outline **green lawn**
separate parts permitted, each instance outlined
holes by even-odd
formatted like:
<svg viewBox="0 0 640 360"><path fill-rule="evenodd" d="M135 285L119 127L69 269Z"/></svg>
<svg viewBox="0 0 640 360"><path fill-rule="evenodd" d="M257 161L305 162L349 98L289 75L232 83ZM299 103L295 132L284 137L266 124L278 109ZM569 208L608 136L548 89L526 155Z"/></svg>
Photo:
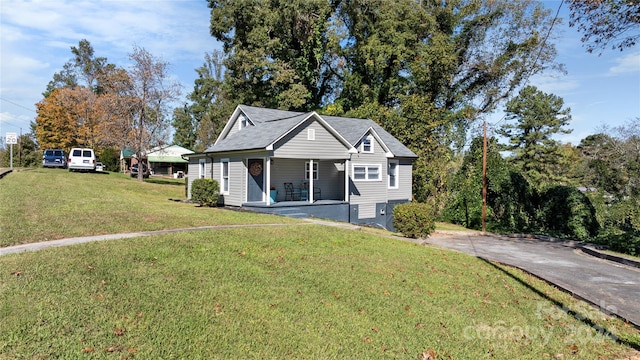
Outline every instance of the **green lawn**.
<svg viewBox="0 0 640 360"><path fill-rule="evenodd" d="M185 199L185 186L174 181L166 181L140 182L123 174L71 173L61 169L35 169L12 173L0 180L0 198L2 202L0 209L0 246L5 246L80 236L168 229L227 224L294 223L293 219L221 210L213 208L199 208L191 204L176 202L168 199Z"/></svg>
<svg viewBox="0 0 640 360"><path fill-rule="evenodd" d="M617 319L606 316L572 297L522 272L455 252L398 241L371 233L290 221L287 226L224 229L99 242L0 257L0 359L99 358L165 359L294 358L317 359L375 358L440 359L621 359L634 354L632 347L640 347L640 333ZM171 208L186 217L190 211L206 225L217 223L270 223L288 221L279 217L200 208L166 201L167 197L178 197L175 185L142 184L117 176L101 176L102 186L124 188L122 195L137 199L151 190L156 213L169 213ZM17 176L62 180L75 187L88 186L94 174L35 172L13 174L0 181L1 192L5 192L5 180ZM31 186L35 180L13 181L12 190L28 194L39 204L43 186L32 188L31 193L20 188ZM121 218L102 216L96 226L104 232ZM151 217L147 225L160 227L161 217ZM208 224L202 213L213 214ZM107 213L111 206L98 205ZM66 237L53 229L53 236Z"/></svg>

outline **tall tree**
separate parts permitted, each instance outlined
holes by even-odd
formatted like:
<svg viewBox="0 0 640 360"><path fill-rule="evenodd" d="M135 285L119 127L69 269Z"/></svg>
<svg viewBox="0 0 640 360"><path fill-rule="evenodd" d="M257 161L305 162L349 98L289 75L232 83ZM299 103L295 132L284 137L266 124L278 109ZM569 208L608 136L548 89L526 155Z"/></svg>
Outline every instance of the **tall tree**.
<svg viewBox="0 0 640 360"><path fill-rule="evenodd" d="M54 73L53 78L48 84L43 96L46 97L56 88L73 88L79 85L83 85L89 88L93 91L97 91L99 85L98 80L101 74L103 74L109 67L113 67L112 63L108 65L106 57L96 57L93 47L87 39L81 39L77 47L71 46L71 51L74 57L63 65L63 69L61 71Z"/></svg>
<svg viewBox="0 0 640 360"><path fill-rule="evenodd" d="M51 95L51 94L55 89L66 88L72 88L78 86L78 80L74 65L70 62L68 62L63 65L63 69L61 71L54 73L53 78L48 84L45 91L42 94L45 98Z"/></svg>
<svg viewBox="0 0 640 360"><path fill-rule="evenodd" d="M626 176L623 165L623 154L619 151L621 147L616 138L604 133L597 133L599 134L590 135L583 139L577 147L580 152L583 163L582 175L580 179L580 185L591 188L602 190L615 196L621 196L626 182Z"/></svg>
<svg viewBox="0 0 640 360"><path fill-rule="evenodd" d="M540 188L549 185L566 182L566 179L562 178L554 171L563 159L563 149L559 141L554 139L553 135L569 133L573 130L565 128L571 119L570 108L564 108L564 99L552 94L547 94L532 86L527 86L520 91L518 96L506 103L506 121L514 120L515 123L506 123L496 132L509 139L509 144L504 148L513 152L512 162L532 184Z"/></svg>
<svg viewBox="0 0 640 360"><path fill-rule="evenodd" d="M168 136L169 113L171 102L176 100L180 93L180 85L168 79L168 63L157 58L143 48L135 46L129 57L132 63L128 73L129 77L129 87L126 93L126 100L125 104L129 117L121 119L121 125L128 135L121 142L121 147L129 146L133 149L138 159L143 159L145 151L166 141ZM141 170L138 174L138 180L143 181L143 173Z"/></svg>
<svg viewBox="0 0 640 360"><path fill-rule="evenodd" d="M332 74L326 65L327 29L333 8L331 2L326 0L208 0L211 11L211 35L223 42L224 50L228 57L225 63L227 70L226 80L229 85L230 97L242 103L275 108L299 110L307 110L319 108Z"/></svg>
<svg viewBox="0 0 640 360"><path fill-rule="evenodd" d="M447 154L446 149L463 142L470 123L478 117L490 112L509 97L529 77L550 68L561 69L554 61L556 52L550 37L556 19L538 2L531 0L459 0L445 1L382 0L360 1L353 0L275 1L265 0L211 1L211 34L223 43L227 55L225 79L230 98L247 104L296 110L310 110L322 107L331 114L369 113L371 109L385 109L369 116L382 124L415 152L428 148L415 167L414 192L420 201L446 188L440 184L446 172L441 158L430 154ZM414 137L410 134L421 133L430 137Z"/></svg>
<svg viewBox="0 0 640 360"><path fill-rule="evenodd" d="M535 226L534 192L524 178L510 166L500 153L500 146L497 139L492 137L488 139L487 154L487 227L492 231L522 232L531 231ZM451 193L444 211L444 218L452 222L461 224L469 228L481 229L482 221L482 196L483 174L482 165L484 138L479 136L472 140L470 148L465 152L462 164L450 183Z"/></svg>
<svg viewBox="0 0 640 360"><path fill-rule="evenodd" d="M98 84L96 83L100 76L108 65L106 57L95 57L94 51L93 47L88 40L83 39L79 42L78 47L72 46L71 51L74 56L73 63L79 75L84 81L85 85L93 91L96 91Z"/></svg>
<svg viewBox="0 0 640 360"><path fill-rule="evenodd" d="M78 46L71 46L73 58L63 65L63 70L55 74L43 94L44 98L38 105L38 115L35 123L42 122L41 126L36 126L36 137L42 144L47 143L51 147L59 147L66 148L70 145L74 146L78 145L94 147L99 146L104 143L101 131L102 118L104 114L99 95L103 86L101 81L107 79L109 73L115 69L115 65L107 63L106 57L96 57L92 46L88 40L84 39L79 42ZM72 131L74 137L62 140L55 132L70 136ZM61 125L61 129L50 128L56 124ZM75 124L73 129L67 128L71 123ZM55 93L54 98L48 98Z"/></svg>
<svg viewBox="0 0 640 360"><path fill-rule="evenodd" d="M583 33L582 42L587 44L587 52L592 52L597 49L603 50L610 45L612 49L622 50L635 46L640 36L640 0L570 0L570 26L575 26Z"/></svg>
<svg viewBox="0 0 640 360"><path fill-rule="evenodd" d="M174 108L171 123L174 129L173 140L173 144L189 149L194 149L196 142L196 134L197 122L192 117L189 108L186 104L182 107Z"/></svg>
<svg viewBox="0 0 640 360"><path fill-rule="evenodd" d="M210 54L206 52L204 64L196 70L198 76L195 80L193 90L188 97L190 103L180 109L176 109L174 113L173 124L176 131L174 138L185 143L185 147L202 151L215 142L227 119L229 114L237 104L229 100L223 79L224 63L224 54L218 50Z"/></svg>
<svg viewBox="0 0 640 360"><path fill-rule="evenodd" d="M77 89L67 88L59 88L51 91L49 95L36 104L37 111L35 132L37 140L42 148L57 148L68 149L78 145L80 137L78 133L79 127L78 120L74 114L77 112Z"/></svg>

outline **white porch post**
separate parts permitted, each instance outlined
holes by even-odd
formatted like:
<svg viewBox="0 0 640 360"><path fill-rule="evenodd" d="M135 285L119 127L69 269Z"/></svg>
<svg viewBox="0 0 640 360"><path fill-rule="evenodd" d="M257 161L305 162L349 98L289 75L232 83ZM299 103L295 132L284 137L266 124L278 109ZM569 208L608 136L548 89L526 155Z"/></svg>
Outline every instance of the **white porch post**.
<svg viewBox="0 0 640 360"><path fill-rule="evenodd" d="M271 199L270 192L271 186L270 182L271 176L270 171L271 173L271 157L267 155L266 162L266 168L265 175L266 179L265 183L266 183L264 192L266 196L266 203L268 207L271 203Z"/></svg>
<svg viewBox="0 0 640 360"><path fill-rule="evenodd" d="M312 159L310 159L309 162L309 187L308 192L309 192L308 196L310 204L311 202L312 204L314 200L313 198L314 180L313 171L314 167L314 163Z"/></svg>
<svg viewBox="0 0 640 360"><path fill-rule="evenodd" d="M349 186L349 174L350 160L346 158L345 163L345 168L344 175L345 173L344 196L344 200L345 202L349 202L350 197L349 196L350 191Z"/></svg>

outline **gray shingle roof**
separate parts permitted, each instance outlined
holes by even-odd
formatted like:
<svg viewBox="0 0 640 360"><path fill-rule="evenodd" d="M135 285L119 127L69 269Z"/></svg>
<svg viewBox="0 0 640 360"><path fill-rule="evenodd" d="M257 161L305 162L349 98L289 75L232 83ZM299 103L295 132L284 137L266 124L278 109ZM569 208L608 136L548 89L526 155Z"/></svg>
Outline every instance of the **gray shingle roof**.
<svg viewBox="0 0 640 360"><path fill-rule="evenodd" d="M239 105L238 109L243 112L255 126L249 126L238 132L219 140L212 146L206 150L207 153L245 150L264 149L309 117L313 112L305 113L255 107L243 105ZM397 157L417 158L417 155L372 120L318 115L348 142L355 147L370 127L374 130L393 154Z"/></svg>

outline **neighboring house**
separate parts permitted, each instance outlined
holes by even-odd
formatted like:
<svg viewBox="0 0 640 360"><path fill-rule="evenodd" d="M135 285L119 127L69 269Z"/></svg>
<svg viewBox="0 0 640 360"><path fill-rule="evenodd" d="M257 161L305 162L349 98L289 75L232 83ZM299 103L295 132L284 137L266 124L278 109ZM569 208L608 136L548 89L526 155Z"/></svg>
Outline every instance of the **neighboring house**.
<svg viewBox="0 0 640 360"><path fill-rule="evenodd" d="M132 165L137 164L138 160L136 157L134 149L129 147L124 147L126 148L121 149L120 156L120 173L126 173L130 171ZM146 155L147 154L143 153L143 162L146 162Z"/></svg>
<svg viewBox="0 0 640 360"><path fill-rule="evenodd" d="M177 145L166 145L151 149L146 154L149 167L155 175L166 175L180 178L188 173L188 160L183 155L193 154L193 151Z"/></svg>
<svg viewBox="0 0 640 360"><path fill-rule="evenodd" d="M188 155L189 163L188 193L191 198L191 182L197 178L212 178L220 183L221 200L226 205L241 207L257 211L293 216L326 218L354 223L369 224L392 229L392 210L394 206L412 200L412 165L417 156L372 120L348 118L320 115L315 112L301 113L240 105L235 110L214 145L203 152ZM271 187L278 193L271 197Z"/></svg>

